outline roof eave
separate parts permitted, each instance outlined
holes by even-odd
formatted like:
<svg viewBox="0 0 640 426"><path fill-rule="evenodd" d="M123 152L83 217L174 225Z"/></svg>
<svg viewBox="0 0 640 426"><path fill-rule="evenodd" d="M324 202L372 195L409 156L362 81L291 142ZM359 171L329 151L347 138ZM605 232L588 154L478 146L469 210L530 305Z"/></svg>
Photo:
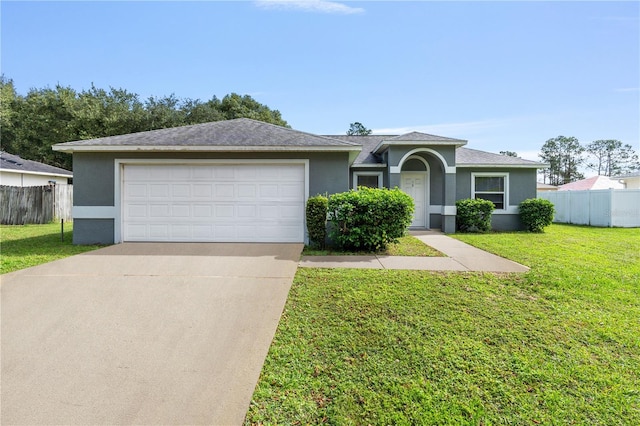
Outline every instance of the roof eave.
<svg viewBox="0 0 640 426"><path fill-rule="evenodd" d="M134 145L71 145L60 144L51 146L54 151L69 153L78 152L361 152L362 146L255 146L200 146L196 145L192 146L180 145L156 146Z"/></svg>
<svg viewBox="0 0 640 426"><path fill-rule="evenodd" d="M11 173L28 174L37 175L52 176L56 176L72 178L74 176L70 173L66 174L58 172L40 172L25 170L18 170L14 169L0 168L0 171L5 172Z"/></svg>
<svg viewBox="0 0 640 426"><path fill-rule="evenodd" d="M462 168L497 168L495 167L504 168L533 168L537 169L548 168L550 164L542 164L544 163L536 164L514 164L494 163L490 164L484 163L464 163L462 164L458 163L455 167Z"/></svg>

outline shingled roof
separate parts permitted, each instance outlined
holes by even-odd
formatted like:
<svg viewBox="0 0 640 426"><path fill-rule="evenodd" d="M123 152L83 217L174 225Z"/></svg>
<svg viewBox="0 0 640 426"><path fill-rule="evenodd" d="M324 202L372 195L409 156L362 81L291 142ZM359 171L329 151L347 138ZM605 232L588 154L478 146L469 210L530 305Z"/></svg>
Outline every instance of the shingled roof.
<svg viewBox="0 0 640 426"><path fill-rule="evenodd" d="M360 145L326 137L320 136L246 118L234 119L122 135L63 143L54 145L53 150L66 152L81 151L100 151L155 150L162 151L185 150L258 150L263 151L272 150L293 150L297 149L310 150L317 148L322 151L357 151L361 149Z"/></svg>
<svg viewBox="0 0 640 426"><path fill-rule="evenodd" d="M353 166L381 164L380 157L374 153L376 148L382 141L397 140L405 141L408 134L420 139L423 142L428 142L428 138L434 138L434 140L443 141L449 140L455 145L459 142L465 142L464 140L449 138L421 133L413 132L405 135L396 136L392 135L372 135L360 136L330 135L331 138L345 141L362 145L362 150L354 162ZM539 162L482 151L468 148L458 147L456 150L456 165L463 167L477 166L480 167L497 166L514 167L544 167L545 165Z"/></svg>
<svg viewBox="0 0 640 426"><path fill-rule="evenodd" d="M459 167L470 167L475 166L482 167L495 166L518 167L534 167L538 168L547 166L544 164L539 162L520 158L467 148L460 148L456 150L456 165Z"/></svg>
<svg viewBox="0 0 640 426"><path fill-rule="evenodd" d="M27 160L15 155L2 151L0 154L0 170L5 171L28 173L43 174L72 177L72 172L64 169L31 160Z"/></svg>

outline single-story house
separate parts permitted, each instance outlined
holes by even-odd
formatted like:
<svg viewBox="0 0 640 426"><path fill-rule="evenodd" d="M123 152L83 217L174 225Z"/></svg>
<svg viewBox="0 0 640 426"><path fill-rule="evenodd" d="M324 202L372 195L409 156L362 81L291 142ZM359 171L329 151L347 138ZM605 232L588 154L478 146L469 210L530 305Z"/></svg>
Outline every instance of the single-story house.
<svg viewBox="0 0 640 426"><path fill-rule="evenodd" d="M74 176L70 171L35 161L22 159L21 157L2 151L0 153L0 185L25 187L32 186L44 186L54 183L58 185L65 185L69 183Z"/></svg>
<svg viewBox="0 0 640 426"><path fill-rule="evenodd" d="M492 222L495 229L521 229L517 204L528 198L536 198L536 171L546 164L465 148L466 141L416 132L393 136L321 136L244 118L236 119L54 145L54 150L73 154L74 172L74 242L80 244L134 241L304 242L306 238L305 203L309 196L342 192L361 185L377 187L399 187L414 198L416 205L413 228L439 228L448 233L455 232L456 200L472 197L490 199L496 206Z"/></svg>
<svg viewBox="0 0 640 426"><path fill-rule="evenodd" d="M612 189L624 189L624 184L620 182L616 179L612 179L606 176L598 175L559 186L557 191L568 191L589 190Z"/></svg>

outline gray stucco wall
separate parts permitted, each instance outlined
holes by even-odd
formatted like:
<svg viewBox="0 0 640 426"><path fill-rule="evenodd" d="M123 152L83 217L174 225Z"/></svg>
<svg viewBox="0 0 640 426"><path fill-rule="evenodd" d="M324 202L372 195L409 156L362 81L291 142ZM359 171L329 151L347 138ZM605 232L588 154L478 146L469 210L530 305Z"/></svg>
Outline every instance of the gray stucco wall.
<svg viewBox="0 0 640 426"><path fill-rule="evenodd" d="M82 245L105 244L113 244L114 240L114 219L74 219L73 234L73 244Z"/></svg>
<svg viewBox="0 0 640 426"><path fill-rule="evenodd" d="M522 169L509 169L503 168L499 169L481 168L483 169L461 168L457 168L457 181L456 200L471 198L471 173L485 173L489 172L504 173L509 173L509 205L514 206L529 198L536 198L537 194L536 184L537 176L537 170L532 168Z"/></svg>
<svg viewBox="0 0 640 426"><path fill-rule="evenodd" d="M536 198L537 194L536 184L537 178L537 170L532 168L520 169L509 169L505 168L497 169L490 169L484 168L480 169L462 168L457 168L457 183L456 200L471 198L471 177L472 173L486 172L509 173L509 189L508 200L509 206L517 206L523 201L530 198ZM492 216L492 229L500 231L507 231L524 229L523 225L520 220L519 214L494 213Z"/></svg>
<svg viewBox="0 0 640 426"><path fill-rule="evenodd" d="M73 156L74 190L73 206L114 206L114 157L112 154L97 153L98 154L76 153Z"/></svg>
<svg viewBox="0 0 640 426"><path fill-rule="evenodd" d="M177 160L190 159L309 159L309 195L313 196L318 194L343 192L349 190L349 154L345 152L331 153L298 153L292 152L280 153L157 153L141 152L143 153L75 153L73 158L74 168L74 206L115 206L114 195L115 159L173 159ZM74 244L112 244L114 240L114 219L98 218L79 218L74 220Z"/></svg>
<svg viewBox="0 0 640 426"><path fill-rule="evenodd" d="M249 153L134 153L75 153L73 161L74 165L74 206L114 206L114 164L115 159L253 159L309 159L309 191L310 197L317 194L343 192L349 189L348 184L349 180L348 153L265 153L259 154Z"/></svg>

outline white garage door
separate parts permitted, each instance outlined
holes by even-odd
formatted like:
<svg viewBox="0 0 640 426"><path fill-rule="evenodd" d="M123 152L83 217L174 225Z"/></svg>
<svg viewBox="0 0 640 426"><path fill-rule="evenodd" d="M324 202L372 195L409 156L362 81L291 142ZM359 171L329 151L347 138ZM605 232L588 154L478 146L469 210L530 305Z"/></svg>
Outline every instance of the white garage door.
<svg viewBox="0 0 640 426"><path fill-rule="evenodd" d="M123 173L123 214L122 229L124 241L182 241L233 242L302 242L304 237L305 168L302 164L155 165L125 165Z"/></svg>

